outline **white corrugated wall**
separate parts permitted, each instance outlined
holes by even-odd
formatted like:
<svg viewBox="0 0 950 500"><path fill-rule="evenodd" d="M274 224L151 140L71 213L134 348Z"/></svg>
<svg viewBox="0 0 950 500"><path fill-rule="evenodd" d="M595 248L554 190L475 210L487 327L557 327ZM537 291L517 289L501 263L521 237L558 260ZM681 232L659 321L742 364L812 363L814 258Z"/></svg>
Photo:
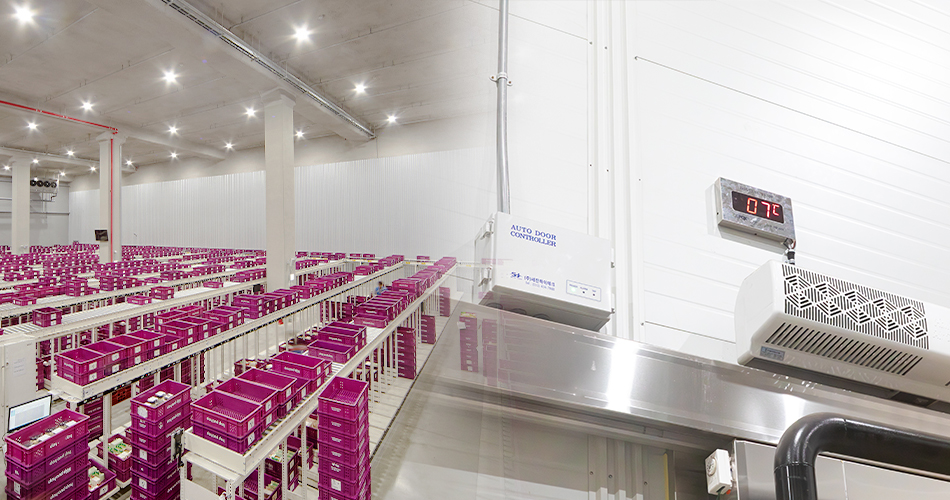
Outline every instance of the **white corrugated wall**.
<svg viewBox="0 0 950 500"><path fill-rule="evenodd" d="M490 150L478 148L299 167L295 171L297 249L312 251L372 252L380 255L397 253L413 256L470 255L469 243L478 228L490 215L495 201L493 189L493 157ZM264 171L188 179L123 187L123 243L238 248L265 248ZM70 198L70 239L91 243L94 229L98 224L98 190L75 192Z"/></svg>

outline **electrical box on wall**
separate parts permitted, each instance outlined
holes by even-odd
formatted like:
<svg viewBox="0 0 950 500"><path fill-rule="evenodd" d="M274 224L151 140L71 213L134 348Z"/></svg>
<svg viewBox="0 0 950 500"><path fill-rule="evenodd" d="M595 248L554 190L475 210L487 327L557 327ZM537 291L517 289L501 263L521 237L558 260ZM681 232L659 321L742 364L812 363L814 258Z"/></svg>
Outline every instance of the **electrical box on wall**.
<svg viewBox="0 0 950 500"><path fill-rule="evenodd" d="M528 220L503 213L497 213L489 219L476 238L475 247L475 259L481 266L475 279L473 296L482 304L594 331L598 330L606 324L612 311L611 298L611 246L609 240Z"/></svg>

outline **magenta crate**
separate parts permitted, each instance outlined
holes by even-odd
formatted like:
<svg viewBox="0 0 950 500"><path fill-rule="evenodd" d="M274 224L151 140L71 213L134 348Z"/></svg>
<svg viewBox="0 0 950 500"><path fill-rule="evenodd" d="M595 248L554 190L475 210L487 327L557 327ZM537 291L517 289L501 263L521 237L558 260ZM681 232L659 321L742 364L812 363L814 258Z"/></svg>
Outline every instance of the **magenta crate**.
<svg viewBox="0 0 950 500"><path fill-rule="evenodd" d="M321 460L327 459L353 467L365 462L369 463L369 443L368 441L356 451L346 450L332 446L332 444L317 439L319 446L318 455Z"/></svg>
<svg viewBox="0 0 950 500"><path fill-rule="evenodd" d="M328 429L335 433L347 435L356 435L368 432L368 411L361 412L356 420L351 420L343 419L327 413L317 412L320 429Z"/></svg>
<svg viewBox="0 0 950 500"><path fill-rule="evenodd" d="M365 346L366 342L366 338L365 333L358 333L348 330L344 330L333 327L325 327L317 332L317 339L346 345L355 346L357 350Z"/></svg>
<svg viewBox="0 0 950 500"><path fill-rule="evenodd" d="M165 430L169 429L176 424L185 416L191 416L191 407L187 403L175 409L167 412L165 416L157 420L151 420L137 417L133 418L130 425L130 429L143 435L148 436L157 436L163 434Z"/></svg>
<svg viewBox="0 0 950 500"><path fill-rule="evenodd" d="M355 466L350 466L324 458L319 461L318 472L325 473L342 480L353 482L357 482L361 480L365 474L369 472L369 464L359 464Z"/></svg>
<svg viewBox="0 0 950 500"><path fill-rule="evenodd" d="M194 305L183 306L177 309L184 312L185 312L187 316L192 316L199 315L205 311L204 307L198 305L192 304Z"/></svg>
<svg viewBox="0 0 950 500"><path fill-rule="evenodd" d="M173 413L179 408L190 402L190 387L191 386L170 380L166 380L133 398L131 401L131 414L133 419L137 418L155 421L161 420L164 417ZM171 398L155 406L149 405L147 401L149 397L155 396L159 392L164 392L172 395Z"/></svg>
<svg viewBox="0 0 950 500"><path fill-rule="evenodd" d="M325 373L326 367L326 361L306 355L298 354L285 351L273 356L270 361L274 367L279 369L287 373L291 373L305 378L314 379L320 378Z"/></svg>
<svg viewBox="0 0 950 500"><path fill-rule="evenodd" d="M321 386L324 380L323 375L319 378L315 379L308 378L298 374L284 371L280 368L272 368L267 372L293 378L294 380L294 394L302 398L312 393Z"/></svg>
<svg viewBox="0 0 950 500"><path fill-rule="evenodd" d="M62 322L63 313L61 310L49 307L43 307L33 311L33 322L40 326L46 327L61 324Z"/></svg>
<svg viewBox="0 0 950 500"><path fill-rule="evenodd" d="M332 415L342 419L356 420L365 408L367 403L368 384L362 381L341 377L334 377L319 396L318 409L321 413Z"/></svg>
<svg viewBox="0 0 950 500"><path fill-rule="evenodd" d="M153 298L145 295L133 295L126 298L126 302L137 305L143 305L150 304Z"/></svg>
<svg viewBox="0 0 950 500"><path fill-rule="evenodd" d="M318 441L322 442L341 449L352 451L357 451L369 440L368 435L368 427L364 428L363 432L353 435L349 435L337 433L323 427L318 427Z"/></svg>
<svg viewBox="0 0 950 500"><path fill-rule="evenodd" d="M129 462L128 467L131 468L131 458L134 457L140 461L156 467L165 464L172 463L171 447L169 446L154 451L139 447L134 448L132 457L131 457L126 461ZM110 455L110 466L112 463L113 457Z"/></svg>
<svg viewBox="0 0 950 500"><path fill-rule="evenodd" d="M344 363L352 357L356 350L356 346L321 340L317 340L308 345L308 352L309 356L324 359L330 362Z"/></svg>
<svg viewBox="0 0 950 500"><path fill-rule="evenodd" d="M263 436L263 425L261 424L254 428L245 436L238 438L217 429L207 428L200 424L195 423L192 431L195 435L240 454L245 454L250 447Z"/></svg>
<svg viewBox="0 0 950 500"><path fill-rule="evenodd" d="M162 354L167 354L187 345L187 340L180 337L174 335L170 335L166 334L161 337L162 345L161 350Z"/></svg>
<svg viewBox="0 0 950 500"><path fill-rule="evenodd" d="M369 327L380 328L385 328L389 321L386 315L364 314L361 313L353 318L353 322L356 324Z"/></svg>
<svg viewBox="0 0 950 500"><path fill-rule="evenodd" d="M43 419L8 435L4 438L7 443L7 457L12 458L26 467L31 467L46 458L56 456L59 451L77 441L86 442L89 435L89 417L71 410L61 410ZM66 430L45 441L29 446L30 439L43 434L51 423L66 419L77 422Z"/></svg>
<svg viewBox="0 0 950 500"><path fill-rule="evenodd" d="M349 498L357 498L361 491L365 488L368 476L364 477L359 481L347 481L323 472L319 472L319 484L320 488L335 492ZM323 497L321 494L321 500Z"/></svg>
<svg viewBox="0 0 950 500"><path fill-rule="evenodd" d="M74 456L69 459L62 462L46 476L40 478L36 481L32 483L23 483L11 477L7 476L7 488L14 492L18 498L43 498L48 495L53 491L57 490L65 483L79 472L86 472L85 466L89 460L85 453L84 455ZM46 494L43 496L33 496L39 494Z"/></svg>
<svg viewBox="0 0 950 500"><path fill-rule="evenodd" d="M220 288L224 285L222 281L207 281L203 283L203 286L207 288Z"/></svg>
<svg viewBox="0 0 950 500"><path fill-rule="evenodd" d="M180 420L169 425L163 433L157 436L153 436L137 433L130 429L126 431L128 441L132 444L135 449L139 449L143 448L152 451L157 452L169 447L171 442L172 436L179 428L184 429L191 427L191 420L189 415L185 415Z"/></svg>
<svg viewBox="0 0 950 500"><path fill-rule="evenodd" d="M293 397L294 393L294 379L290 377L254 368L246 371L236 378L252 382L269 387L277 391L277 396L276 403L280 405L285 403Z"/></svg>
<svg viewBox="0 0 950 500"><path fill-rule="evenodd" d="M126 347L126 358L130 358L137 355L141 355L146 346L146 340L126 334L110 338L108 341Z"/></svg>
<svg viewBox="0 0 950 500"><path fill-rule="evenodd" d="M199 424L210 430L236 438L243 438L255 429L259 427L263 419L262 405L219 391L213 391L192 403L192 412L194 424Z"/></svg>
<svg viewBox="0 0 950 500"><path fill-rule="evenodd" d="M153 498L157 498L167 488L172 485L178 484L179 478L179 474L177 472L167 475L155 481L153 481L141 476L137 476L133 475L132 480L132 485L142 490Z"/></svg>
<svg viewBox="0 0 950 500"><path fill-rule="evenodd" d="M370 500L370 486L368 482L358 495L352 496L345 496L339 492L330 490L326 488L320 487L318 488L320 500Z"/></svg>
<svg viewBox="0 0 950 500"><path fill-rule="evenodd" d="M172 310L155 315L155 321L156 325L160 326L168 322L173 321L179 318L186 316L187 314L179 310Z"/></svg>
<svg viewBox="0 0 950 500"><path fill-rule="evenodd" d="M7 457L6 464L6 476L23 484L32 484L37 482L51 473L61 469L64 464L77 457L85 457L88 451L88 447L85 440L76 441L71 447L69 444L61 450L41 460L30 467L24 466L11 457Z"/></svg>
<svg viewBox="0 0 950 500"><path fill-rule="evenodd" d="M83 348L77 348L56 355L56 366L59 371L67 371L74 374L83 374L100 370L103 366L104 356L100 353Z"/></svg>
<svg viewBox="0 0 950 500"><path fill-rule="evenodd" d="M84 347L87 349L97 352L105 358L105 365L113 365L126 357L126 347L109 341L98 341Z"/></svg>
<svg viewBox="0 0 950 500"><path fill-rule="evenodd" d="M102 500L108 492L112 491L116 487L117 477L116 473L108 469L103 465L94 460L90 460L89 464L94 466L100 470L104 476L104 480L97 489L90 492L89 500ZM79 500L78 495L76 500Z"/></svg>
<svg viewBox="0 0 950 500"><path fill-rule="evenodd" d="M138 460L137 458L133 457L131 466L131 470L134 477L143 477L153 483L158 483L163 479L170 475L178 476L178 471L177 462L169 462L157 465L152 465L147 462Z"/></svg>
<svg viewBox="0 0 950 500"><path fill-rule="evenodd" d="M147 330L137 330L127 334L144 340L147 342L145 349L155 349L161 347L161 338L163 334Z"/></svg>
<svg viewBox="0 0 950 500"><path fill-rule="evenodd" d="M340 329L345 330L350 330L359 333L366 334L366 327L349 323L339 321L335 321L330 323L325 327L331 327Z"/></svg>
<svg viewBox="0 0 950 500"><path fill-rule="evenodd" d="M217 386L214 390L225 392L262 405L263 409L263 414L267 415L276 409L279 395L278 391L274 388L247 380L238 378L232 378Z"/></svg>
<svg viewBox="0 0 950 500"><path fill-rule="evenodd" d="M183 338L193 337L195 333L196 325L183 321L181 317L170 321L167 321L159 326L160 331L164 334L169 335L174 335Z"/></svg>

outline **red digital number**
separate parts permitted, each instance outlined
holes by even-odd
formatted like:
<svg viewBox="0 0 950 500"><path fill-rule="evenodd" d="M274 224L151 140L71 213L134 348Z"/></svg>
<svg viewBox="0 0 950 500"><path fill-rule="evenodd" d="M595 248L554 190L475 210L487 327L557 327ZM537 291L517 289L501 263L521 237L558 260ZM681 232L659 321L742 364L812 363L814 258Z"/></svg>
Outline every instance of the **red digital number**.
<svg viewBox="0 0 950 500"><path fill-rule="evenodd" d="M771 210L771 203L765 201L761 201L760 203L765 206L765 217L768 218L770 214Z"/></svg>
<svg viewBox="0 0 950 500"><path fill-rule="evenodd" d="M746 209L747 213L754 214L758 213L757 212L757 200L753 198L749 197L747 201L747 205Z"/></svg>
<svg viewBox="0 0 950 500"><path fill-rule="evenodd" d="M777 204L773 204L772 211L772 215L776 218L780 218L781 216L778 209L779 209L779 205Z"/></svg>

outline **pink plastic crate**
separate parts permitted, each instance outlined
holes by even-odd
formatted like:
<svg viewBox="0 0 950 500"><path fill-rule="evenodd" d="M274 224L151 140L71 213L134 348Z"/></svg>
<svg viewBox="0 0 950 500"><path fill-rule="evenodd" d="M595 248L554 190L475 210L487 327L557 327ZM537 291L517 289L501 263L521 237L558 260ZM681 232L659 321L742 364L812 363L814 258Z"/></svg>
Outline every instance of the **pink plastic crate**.
<svg viewBox="0 0 950 500"><path fill-rule="evenodd" d="M188 314L179 310L172 310L155 315L155 322L158 327L168 322L173 321L179 318L183 317Z"/></svg>
<svg viewBox="0 0 950 500"><path fill-rule="evenodd" d="M232 378L217 386L214 390L225 392L253 402L261 405L263 414L267 415L276 409L278 398L278 391L270 387L239 378Z"/></svg>
<svg viewBox="0 0 950 500"><path fill-rule="evenodd" d="M173 410L167 412L165 416L157 420L150 420L143 418L133 418L130 425L130 429L143 435L148 436L157 436L162 435L165 431L173 426L186 416L190 416L191 412L190 405L184 404Z"/></svg>
<svg viewBox="0 0 950 500"><path fill-rule="evenodd" d="M161 347L161 340L162 334L147 330L137 330L127 334L125 334L142 339L147 342L145 349L155 349Z"/></svg>
<svg viewBox="0 0 950 500"><path fill-rule="evenodd" d="M167 415L174 413L179 408L190 402L190 386L170 380L166 380L139 395L132 399L131 404L131 412L133 420L137 418L153 421L158 421ZM173 395L170 399L157 406L152 406L147 404L148 398L153 396L158 392L164 392Z"/></svg>
<svg viewBox="0 0 950 500"><path fill-rule="evenodd" d="M338 418L354 421L358 418L361 412L365 412L367 403L368 383L344 377L334 377L320 395L318 403L318 411L322 413L332 415Z"/></svg>
<svg viewBox="0 0 950 500"><path fill-rule="evenodd" d="M131 468L132 473L135 478L142 477L152 483L158 483L170 475L178 476L178 471L177 462L170 462L157 465L152 465L147 462L139 460L133 456Z"/></svg>
<svg viewBox="0 0 950 500"><path fill-rule="evenodd" d="M150 304L153 298L145 295L133 295L126 298L126 301L131 304L140 305Z"/></svg>
<svg viewBox="0 0 950 500"><path fill-rule="evenodd" d="M363 432L356 434L343 434L334 432L322 426L318 430L318 441L329 444L334 447L350 451L357 451L368 442L368 427L363 427Z"/></svg>
<svg viewBox="0 0 950 500"><path fill-rule="evenodd" d="M115 344L123 346L126 350L124 358L130 358L137 355L140 355L145 347L146 341L137 337L126 334L110 338L109 341Z"/></svg>
<svg viewBox="0 0 950 500"><path fill-rule="evenodd" d="M44 308L39 308L33 311L33 321L37 326L47 327L61 324L62 322L63 312L59 309L48 307L42 307Z"/></svg>
<svg viewBox="0 0 950 500"><path fill-rule="evenodd" d="M319 498L322 500L370 500L370 484L367 482L362 491L358 494L354 496L348 496L344 495L339 492L330 490L319 486Z"/></svg>
<svg viewBox="0 0 950 500"><path fill-rule="evenodd" d="M139 449L143 448L152 451L157 452L169 447L171 442L172 436L179 428L184 429L191 427L191 421L190 416L186 415L179 420L169 425L162 434L155 436L140 434L131 430L126 431L127 440L133 445L134 449Z"/></svg>
<svg viewBox="0 0 950 500"><path fill-rule="evenodd" d="M355 346L321 340L317 340L308 345L308 352L309 356L327 360L329 362L344 363L350 359L356 351Z"/></svg>
<svg viewBox="0 0 950 500"><path fill-rule="evenodd" d="M326 363L324 360L304 355L288 352L282 352L272 357L271 362L274 367L290 373L297 374L305 378L315 379L320 377L325 373Z"/></svg>
<svg viewBox="0 0 950 500"><path fill-rule="evenodd" d="M107 493L115 489L117 480L117 474L94 460L90 460L87 465L90 467L95 466L104 475L104 479L96 489L89 492L89 500L100 500L104 498Z"/></svg>
<svg viewBox="0 0 950 500"><path fill-rule="evenodd" d="M132 480L132 484L154 498L162 493L166 488L179 482L179 475L176 470L176 473L166 475L155 481L153 481L141 476L137 476L133 475Z"/></svg>
<svg viewBox="0 0 950 500"><path fill-rule="evenodd" d="M326 459L353 467L357 466L363 463L369 464L369 442L365 443L360 449L355 451L351 450L346 450L334 447L329 443L317 440L319 446L318 455L320 460Z"/></svg>
<svg viewBox="0 0 950 500"><path fill-rule="evenodd" d="M207 281L203 283L203 286L207 288L220 288L223 286L223 282L219 281Z"/></svg>
<svg viewBox="0 0 950 500"><path fill-rule="evenodd" d="M210 431L215 431L236 439L243 438L261 425L263 418L262 406L253 402L222 392L214 391L192 403L192 411L194 423L202 425Z"/></svg>
<svg viewBox="0 0 950 500"><path fill-rule="evenodd" d="M48 417L6 436L7 448L7 457L12 458L25 467L32 467L42 459L55 456L74 441L85 441L88 436L88 421L89 417L68 409L64 409ZM69 419L75 421L74 425L50 439L32 446L28 445L31 439L45 432L57 419Z"/></svg>
<svg viewBox="0 0 950 500"><path fill-rule="evenodd" d="M161 339L162 343L161 350L162 354L167 354L187 345L187 340L181 338L173 335L163 335Z"/></svg>
<svg viewBox="0 0 950 500"><path fill-rule="evenodd" d="M131 457L127 460L129 469L131 469L131 458L133 457L142 462L147 463L152 466L158 466L171 463L172 459L171 450L170 446L157 450L150 450L139 447L135 448ZM112 463L112 458L110 456L110 466Z"/></svg>
<svg viewBox="0 0 950 500"><path fill-rule="evenodd" d="M319 484L320 488L335 492L349 498L357 498L361 491L364 489L369 478L368 474L359 481L346 481L327 473L319 472ZM321 495L321 500L323 499L323 495Z"/></svg>
<svg viewBox="0 0 950 500"><path fill-rule="evenodd" d="M246 453L254 443L262 437L263 423L254 428L245 436L238 438L217 429L213 429L207 428L200 424L195 423L193 427L193 433L197 436L241 454Z"/></svg>
<svg viewBox="0 0 950 500"><path fill-rule="evenodd" d="M356 420L350 420L339 418L333 415L317 412L319 425L319 429L328 429L335 433L347 435L356 435L368 432L368 412L361 413Z"/></svg>
<svg viewBox="0 0 950 500"><path fill-rule="evenodd" d="M29 467L22 465L11 457L7 457L6 464L6 473L7 477L24 484L32 484L39 481L51 473L60 470L64 463L68 463L78 457L83 457L87 454L88 448L85 440L74 442L71 446L68 442L66 447Z"/></svg>
<svg viewBox="0 0 950 500"><path fill-rule="evenodd" d="M97 352L104 357L104 365L108 366L117 363L126 357L126 348L121 345L107 341L100 341L88 345L84 348Z"/></svg>
<svg viewBox="0 0 950 500"><path fill-rule="evenodd" d="M95 372L103 368L104 356L100 353L83 348L78 348L56 355L56 366L58 372L67 372L78 375Z"/></svg>
<svg viewBox="0 0 950 500"><path fill-rule="evenodd" d="M276 403L280 405L285 403L293 397L294 393L294 382L293 378L255 368L246 371L236 378L245 380L270 387L278 392Z"/></svg>
<svg viewBox="0 0 950 500"><path fill-rule="evenodd" d="M325 458L319 461L318 471L329 475L333 477L347 481L354 482L360 481L369 471L369 464L359 464L356 466L349 466L340 462L336 462Z"/></svg>
<svg viewBox="0 0 950 500"><path fill-rule="evenodd" d="M86 472L85 466L88 462L87 455L79 455L62 462L45 477L42 477L32 483L23 483L11 477L7 476L7 488L14 493L15 497L28 499L35 498L34 495L43 493L47 495L60 489L60 487L79 472Z"/></svg>

